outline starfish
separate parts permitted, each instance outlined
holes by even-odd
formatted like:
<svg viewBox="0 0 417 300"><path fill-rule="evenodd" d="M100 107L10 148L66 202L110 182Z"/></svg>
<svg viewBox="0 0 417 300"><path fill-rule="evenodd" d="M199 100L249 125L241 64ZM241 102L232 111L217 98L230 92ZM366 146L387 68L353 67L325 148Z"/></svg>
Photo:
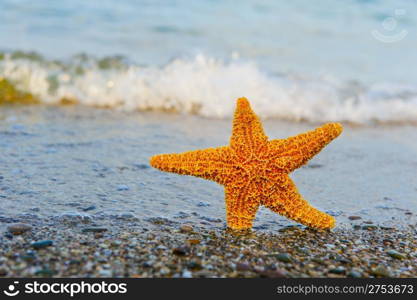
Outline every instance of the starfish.
<svg viewBox="0 0 417 300"><path fill-rule="evenodd" d="M312 207L299 193L295 185L289 176L290 172L302 166L342 132L342 125L338 123L328 123L314 130L285 139L277 139L268 141L268 137L264 133L262 125L259 119L252 110L247 98L238 98L233 123L233 128L229 146L192 151L176 154L163 154L154 156L149 160L152 166L161 170L186 175L191 175L214 181L225 186L225 194L227 226L235 230L251 229L258 208L262 205L277 213L309 227L320 229L329 229L334 227L335 219L331 216Z"/></svg>

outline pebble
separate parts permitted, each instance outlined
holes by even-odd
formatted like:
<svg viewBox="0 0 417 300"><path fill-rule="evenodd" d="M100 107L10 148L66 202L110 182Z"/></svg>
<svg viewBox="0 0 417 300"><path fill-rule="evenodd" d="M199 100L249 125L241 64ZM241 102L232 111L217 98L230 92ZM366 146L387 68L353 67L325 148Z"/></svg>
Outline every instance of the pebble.
<svg viewBox="0 0 417 300"><path fill-rule="evenodd" d="M271 278L286 278L286 272L282 270L264 270L257 273L262 277Z"/></svg>
<svg viewBox="0 0 417 300"><path fill-rule="evenodd" d="M389 250L388 249L387 254L393 258L398 259L405 259L406 257L405 255L395 250Z"/></svg>
<svg viewBox="0 0 417 300"><path fill-rule="evenodd" d="M358 271L352 270L347 274L347 277L356 278L360 278L362 277L362 273Z"/></svg>
<svg viewBox="0 0 417 300"><path fill-rule="evenodd" d="M252 268L249 264L245 263L236 263L235 269L239 271L248 271L252 270Z"/></svg>
<svg viewBox="0 0 417 300"><path fill-rule="evenodd" d="M376 230L378 227L374 225L373 225L363 225L361 228L364 230L369 230L367 231Z"/></svg>
<svg viewBox="0 0 417 300"><path fill-rule="evenodd" d="M287 263L292 262L292 256L287 253L280 253L276 254L273 254L268 256L273 256L278 260L282 262L283 262Z"/></svg>
<svg viewBox="0 0 417 300"><path fill-rule="evenodd" d="M86 211L90 211L96 209L96 206L94 205L90 205L92 206L88 206L88 207L81 209L86 212Z"/></svg>
<svg viewBox="0 0 417 300"><path fill-rule="evenodd" d="M182 277L185 278L192 278L193 276L192 277L192 272L188 271L189 270L184 270L182 273Z"/></svg>
<svg viewBox="0 0 417 300"><path fill-rule="evenodd" d="M48 269L41 269L36 271L35 270L35 275L40 276L47 277L51 277L56 273L52 270Z"/></svg>
<svg viewBox="0 0 417 300"><path fill-rule="evenodd" d="M102 269L99 271L99 275L102 277L106 277L107 278L112 277L112 271L110 270Z"/></svg>
<svg viewBox="0 0 417 300"><path fill-rule="evenodd" d="M359 216L349 216L348 219L351 220L358 220L362 218Z"/></svg>
<svg viewBox="0 0 417 300"><path fill-rule="evenodd" d="M51 240L43 240L41 241L34 242L30 245L34 248L37 249L42 249L53 245L53 241Z"/></svg>
<svg viewBox="0 0 417 300"><path fill-rule="evenodd" d="M108 229L104 227L85 227L87 228L83 228L82 231L83 233L87 233L91 232L95 233L99 233L107 231Z"/></svg>
<svg viewBox="0 0 417 300"><path fill-rule="evenodd" d="M341 266L337 267L333 269L329 270L329 273L338 274L344 274L345 272L345 268Z"/></svg>
<svg viewBox="0 0 417 300"><path fill-rule="evenodd" d="M200 202L196 205L199 207L209 207L210 205L210 203L204 202Z"/></svg>
<svg viewBox="0 0 417 300"><path fill-rule="evenodd" d="M185 225L181 225L180 230L180 231L184 233L188 233L193 231L193 227L190 225L189 225L183 224Z"/></svg>
<svg viewBox="0 0 417 300"><path fill-rule="evenodd" d="M194 270L201 270L203 268L201 264L195 261L192 261L188 263L187 266L189 269Z"/></svg>
<svg viewBox="0 0 417 300"><path fill-rule="evenodd" d="M18 223L17 224L13 224L7 227L8 232L9 232L14 235L20 235L26 232L31 230L32 228L32 226L28 224Z"/></svg>
<svg viewBox="0 0 417 300"><path fill-rule="evenodd" d="M173 254L180 256L184 256L188 254L189 250L190 250L189 247L185 246L179 246L181 247L177 247L172 250Z"/></svg>
<svg viewBox="0 0 417 300"><path fill-rule="evenodd" d="M386 267L382 265L378 265L378 266L374 268L371 270L371 274L375 276L386 277L391 277L391 273Z"/></svg>
<svg viewBox="0 0 417 300"><path fill-rule="evenodd" d="M117 187L117 191L125 191L129 190L129 187L126 185L118 185Z"/></svg>

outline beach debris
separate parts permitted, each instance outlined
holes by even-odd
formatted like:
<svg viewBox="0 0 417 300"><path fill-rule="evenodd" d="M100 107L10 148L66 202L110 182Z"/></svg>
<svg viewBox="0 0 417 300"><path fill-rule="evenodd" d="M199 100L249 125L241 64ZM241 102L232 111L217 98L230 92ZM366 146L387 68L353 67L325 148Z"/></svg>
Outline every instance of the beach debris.
<svg viewBox="0 0 417 300"><path fill-rule="evenodd" d="M46 248L53 245L53 241L51 240L43 240L41 241L34 242L30 245L35 249L41 249Z"/></svg>
<svg viewBox="0 0 417 300"><path fill-rule="evenodd" d="M28 224L20 223L15 223L17 224L13 224L7 227L8 232L14 235L20 235L26 232L31 230L32 228L32 226Z"/></svg>
<svg viewBox="0 0 417 300"><path fill-rule="evenodd" d="M233 131L229 146L192 151L179 154L165 154L153 156L149 161L152 166L161 170L186 175L191 175L214 181L225 186L227 224L229 228L238 230L251 228L256 213L260 205L264 205L273 211L309 227L325 229L333 228L335 224L335 218L312 207L299 193L295 185L288 174L306 163L342 132L342 126L338 123L328 123L312 131L285 139L278 139L269 141L263 130L261 122L252 110L247 98L238 98L233 124Z"/></svg>

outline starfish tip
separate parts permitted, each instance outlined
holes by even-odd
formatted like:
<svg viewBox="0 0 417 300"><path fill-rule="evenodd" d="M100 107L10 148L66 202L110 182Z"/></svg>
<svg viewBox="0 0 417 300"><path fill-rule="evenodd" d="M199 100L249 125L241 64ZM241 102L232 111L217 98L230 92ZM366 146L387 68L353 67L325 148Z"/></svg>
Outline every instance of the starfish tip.
<svg viewBox="0 0 417 300"><path fill-rule="evenodd" d="M244 97L241 97L237 99L237 104L238 108L243 109L241 108L246 108L250 107L250 105L248 99Z"/></svg>
<svg viewBox="0 0 417 300"><path fill-rule="evenodd" d="M335 137L339 136L342 132L343 131L343 127L341 123L329 123L328 125L330 126L335 135Z"/></svg>
<svg viewBox="0 0 417 300"><path fill-rule="evenodd" d="M151 166L155 168L158 168L159 167L161 162L160 155L155 155L151 157L149 161Z"/></svg>

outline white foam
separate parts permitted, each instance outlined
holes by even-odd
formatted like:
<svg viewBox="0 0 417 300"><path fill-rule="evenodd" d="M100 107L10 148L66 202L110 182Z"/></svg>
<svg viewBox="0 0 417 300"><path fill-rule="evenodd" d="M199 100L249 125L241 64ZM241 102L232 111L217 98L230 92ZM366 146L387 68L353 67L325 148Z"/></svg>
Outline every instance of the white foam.
<svg viewBox="0 0 417 300"><path fill-rule="evenodd" d="M248 98L259 115L264 118L275 118L299 121L306 120L315 122L332 121L349 121L364 123L377 120L382 121L415 122L417 118L417 87L403 86L390 83L382 83L369 86L362 86L358 83L341 81L333 77L321 75L316 78L301 77L289 74L273 76L264 72L254 63L237 61L225 62L199 55L192 59L177 59L163 67L127 65L122 68L102 70L95 64L88 64L86 71L81 76L55 64L23 59L13 59L7 55L0 63L0 75L13 81L21 88L37 96L46 103L56 103L62 98L77 99L81 104L127 110L171 110L184 113L192 113L208 117L223 118L232 116L236 98L244 96Z"/></svg>

